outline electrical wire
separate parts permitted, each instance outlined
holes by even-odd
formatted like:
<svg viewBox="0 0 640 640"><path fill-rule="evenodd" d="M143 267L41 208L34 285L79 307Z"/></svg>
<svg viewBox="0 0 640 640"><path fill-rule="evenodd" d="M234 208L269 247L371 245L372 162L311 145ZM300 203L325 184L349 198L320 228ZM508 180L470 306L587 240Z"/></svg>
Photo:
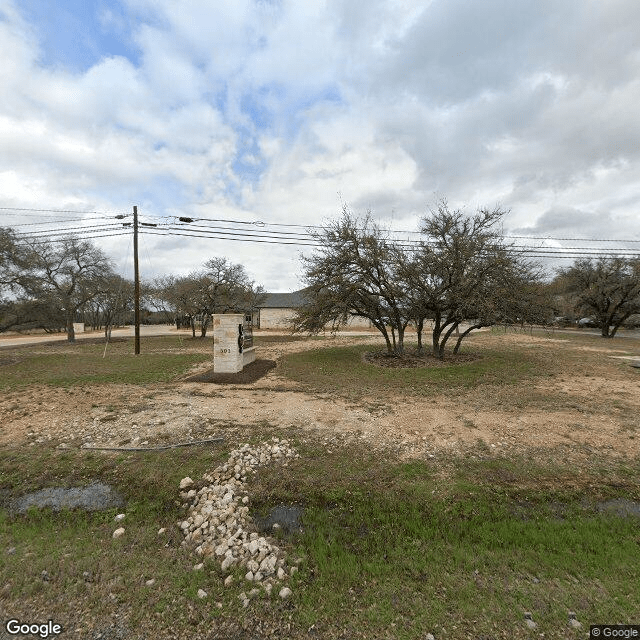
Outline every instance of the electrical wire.
<svg viewBox="0 0 640 640"><path fill-rule="evenodd" d="M265 231L261 232L257 231L215 226L203 228L199 225L192 225L181 227L158 225L157 230L176 231L185 231L189 229L193 237L205 237L218 238L225 236L240 238L254 238L269 239L273 241L287 240L286 244L305 244L322 245L321 241L312 234L306 234L286 232ZM586 247L556 247L521 245L515 245L510 249L516 252L528 253L535 252L541 255L576 255L577 250L587 255L636 255L640 253L634 249L611 247L602 248ZM422 241L409 240L394 243L404 248L419 247Z"/></svg>
<svg viewBox="0 0 640 640"><path fill-rule="evenodd" d="M288 239L295 239L297 236L310 241L317 241L316 237L312 234L308 233L285 232L272 230L254 233L233 227L207 226L189 224L188 228L194 230L204 229L206 231L197 231L200 233L206 233L208 229L221 230L215 232L243 232L240 234L230 233L230 235L252 235L262 237L276 238L280 236L284 236ZM555 247L520 245L516 245L517 248L522 247L547 251L548 250L556 250L560 251L569 250L580 250L601 252L604 250L614 252L629 252L633 249L612 247L605 247L601 249L597 249L593 247ZM186 229L187 227L180 226L158 225L159 228L174 229ZM412 243L417 244L424 242L423 240L412 240L408 239L401 242L404 244ZM434 244L432 242L427 244Z"/></svg>
<svg viewBox="0 0 640 640"><path fill-rule="evenodd" d="M55 238L44 240L31 240L27 241L25 240L19 241L19 245L40 245L59 242L63 242L67 240L69 236L56 239ZM121 236L131 236L130 232L121 232L117 233L101 234L94 235L82 236L77 238L84 241L99 238L103 238Z"/></svg>
<svg viewBox="0 0 640 640"><path fill-rule="evenodd" d="M209 235L202 235L173 232L169 233L161 231L150 231L145 229L138 232L147 235L155 235L172 237L175 236L183 236L207 239L207 238L251 242L288 245L309 246L323 246L319 243L308 243L297 241L290 242L282 240L277 241L267 240L260 240L248 238L246 239L241 239L233 237L224 237Z"/></svg>
<svg viewBox="0 0 640 640"><path fill-rule="evenodd" d="M78 222L81 220L72 218L72 219L49 220L38 222L26 223L22 223L16 224L11 228L16 228L33 226L48 225L55 223ZM85 218L81 219L82 222L89 221L101 220L105 220L105 217L94 217L90 218Z"/></svg>
<svg viewBox="0 0 640 640"><path fill-rule="evenodd" d="M47 213L64 214L77 214L81 215L88 214L100 214L108 216L115 215L133 215L129 212L125 213L121 211L110 212L100 211L83 211L71 210L49 209L10 207L0 207L0 211L10 211ZM20 214L5 214L8 215L22 215Z"/></svg>
<svg viewBox="0 0 640 640"><path fill-rule="evenodd" d="M327 226L313 225L307 225L284 223L270 223L259 220L251 221L241 221L226 219L216 219L196 217L190 217L194 221L208 221L260 226L270 226L293 227L299 228L324 230ZM504 238L513 239L546 240L574 241L593 242L611 242L640 243L640 239L599 239L577 238L558 238L550 236L503 235ZM390 233L399 234L421 234L421 231L409 230L389 230ZM180 216L173 216L177 218Z"/></svg>
<svg viewBox="0 0 640 640"><path fill-rule="evenodd" d="M323 241L312 230L326 231L326 226L285 223L271 223L260 220L251 221L227 219L179 216L175 215L155 217L144 216L156 222L140 221L139 233L148 235L193 237L197 238L298 246L323 247ZM130 230L121 231L121 223L111 222L101 225L77 225L53 229L42 229L16 232L17 240L36 244L64 241L69 235L77 235L82 240L131 234ZM558 247L518 244L510 247L511 251L538 258L585 258L601 256L618 257L640 257L640 251L627 247L606 247L580 246ZM0 211L12 211L60 214L104 214L97 217L78 219L63 219L17 224L17 228L40 226L55 223L82 222L108 219L102 215L120 219L131 217L131 213L111 213L96 211L82 211L9 207L0 207ZM626 244L640 243L638 239L597 239L542 236L504 235L504 239L552 241L568 241L586 243L620 242ZM407 250L416 251L424 244L434 244L436 240L412 239L408 237L401 240L397 238L390 240L397 246ZM389 230L389 234L419 234L419 231ZM304 232L274 229L273 227L308 230ZM235 226L221 226L217 224L193 224L196 222L209 222ZM28 215L14 213L6 215ZM35 241L45 238L41 243Z"/></svg>
<svg viewBox="0 0 640 640"><path fill-rule="evenodd" d="M17 239L31 237L48 237L49 234L54 235L81 233L89 230L100 229L104 230L111 229L122 229L121 225L113 223L102 225L93 225L81 227L65 227L57 229L49 229L39 230L17 233L16 235Z"/></svg>

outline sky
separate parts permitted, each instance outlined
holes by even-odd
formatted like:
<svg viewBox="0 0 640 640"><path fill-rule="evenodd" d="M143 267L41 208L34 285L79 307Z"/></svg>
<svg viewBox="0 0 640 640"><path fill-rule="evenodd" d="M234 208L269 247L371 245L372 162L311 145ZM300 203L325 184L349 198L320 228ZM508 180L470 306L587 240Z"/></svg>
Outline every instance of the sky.
<svg viewBox="0 0 640 640"><path fill-rule="evenodd" d="M274 225L322 225L339 216L344 203L358 215L370 210L380 225L409 233L441 198L471 214L480 207L497 205L508 211L503 223L506 234L534 237L538 247L613 247L640 250L640 4L635 0L417 0L226 0L0 0L0 226L15 226L21 232L64 227L61 216L18 209L87 211L85 225L120 224L113 216L138 206L142 222L174 226L173 235L141 235L141 276L186 275L216 255L244 265L252 278L269 291L291 291L302 287L300 255L314 249L304 246L190 237L195 227L230 226L256 232L255 240L274 230L304 232L304 228ZM131 238L128 234L95 239L124 274L131 270ZM178 217L191 217L195 223L179 223Z"/></svg>

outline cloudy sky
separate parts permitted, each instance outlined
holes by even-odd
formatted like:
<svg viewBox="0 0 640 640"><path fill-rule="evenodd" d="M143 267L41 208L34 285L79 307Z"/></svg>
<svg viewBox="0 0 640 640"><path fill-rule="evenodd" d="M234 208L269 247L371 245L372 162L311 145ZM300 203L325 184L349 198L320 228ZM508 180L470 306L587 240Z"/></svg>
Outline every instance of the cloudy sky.
<svg viewBox="0 0 640 640"><path fill-rule="evenodd" d="M441 196L472 213L478 206L499 204L511 211L505 223L508 234L551 238L537 241L540 246L624 246L640 250L640 244L593 244L585 241L610 238L640 241L640 8L637 0L407 0L180 0L0 0L0 207L98 211L94 224L116 223L110 215L139 206L143 221L174 225L177 216L199 218L202 227L260 221L273 225L319 225L339 215L343 201L358 213L370 209L378 220L394 229L417 230L418 221ZM311 250L300 246L175 236L142 236L141 265L144 276L189 272L214 255L244 263L253 278L272 292L300 288L298 252ZM130 271L130 237L120 236L96 240L114 259L120 271ZM1 209L0 226L40 222L35 213ZM259 235L269 230L305 231L294 227L243 225ZM582 243L553 238L583 238Z"/></svg>

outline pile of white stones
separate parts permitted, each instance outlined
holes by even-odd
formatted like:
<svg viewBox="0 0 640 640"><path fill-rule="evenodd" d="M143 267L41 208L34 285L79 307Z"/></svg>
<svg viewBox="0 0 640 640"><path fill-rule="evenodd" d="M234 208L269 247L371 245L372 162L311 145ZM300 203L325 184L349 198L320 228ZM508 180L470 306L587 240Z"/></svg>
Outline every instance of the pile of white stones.
<svg viewBox="0 0 640 640"><path fill-rule="evenodd" d="M245 579L260 584L269 595L276 581L285 580L298 569L294 566L287 568L285 553L271 540L260 536L253 528L248 506L249 498L244 488L248 476L260 466L278 462L286 467L289 459L300 457L287 440L274 438L269 442L255 447L245 444L232 451L227 462L202 477L208 484L197 490L193 488L194 482L189 476L180 481L181 498L191 502L186 520L177 523L185 535L183 546L195 545L195 552L203 558L214 557L220 561L222 570L226 572L236 567L246 567ZM285 598L291 595L291 590L285 587L280 592L280 596ZM232 582L232 576L228 576L225 581L226 586Z"/></svg>

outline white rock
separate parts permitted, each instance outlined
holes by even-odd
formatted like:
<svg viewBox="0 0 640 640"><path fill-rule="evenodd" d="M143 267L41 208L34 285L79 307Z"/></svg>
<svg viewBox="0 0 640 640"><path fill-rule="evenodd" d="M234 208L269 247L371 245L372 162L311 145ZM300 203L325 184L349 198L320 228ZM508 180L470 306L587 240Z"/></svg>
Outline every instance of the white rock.
<svg viewBox="0 0 640 640"><path fill-rule="evenodd" d="M252 539L249 543L248 548L249 552L251 555L255 555L258 551L259 549L259 545L256 539Z"/></svg>
<svg viewBox="0 0 640 640"><path fill-rule="evenodd" d="M199 589L197 593L198 597L202 599L208 596L207 592L202 589Z"/></svg>
<svg viewBox="0 0 640 640"><path fill-rule="evenodd" d="M195 565L194 564L193 570L196 571L202 570L204 565L203 563L199 563Z"/></svg>
<svg viewBox="0 0 640 640"><path fill-rule="evenodd" d="M259 563L252 559L247 562L247 568L254 573L258 572L260 566Z"/></svg>
<svg viewBox="0 0 640 640"><path fill-rule="evenodd" d="M166 528L163 527L158 530L158 535L161 535L165 533L166 532Z"/></svg>
<svg viewBox="0 0 640 640"><path fill-rule="evenodd" d="M192 486L194 484L193 480L189 477L184 477L180 482L179 488L182 490Z"/></svg>
<svg viewBox="0 0 640 640"><path fill-rule="evenodd" d="M290 597L292 594L292 590L287 587L283 587L280 591L278 596L282 599L286 599Z"/></svg>
<svg viewBox="0 0 640 640"><path fill-rule="evenodd" d="M270 575L274 573L277 559L273 554L264 558L260 565L260 571L266 575Z"/></svg>
<svg viewBox="0 0 640 640"><path fill-rule="evenodd" d="M292 566L289 571L290 571L290 575L292 576L298 571L298 567L296 566Z"/></svg>
<svg viewBox="0 0 640 640"><path fill-rule="evenodd" d="M223 571L227 571L233 564L235 564L236 560L235 558L231 556L226 556L228 557L225 557L221 564L221 568Z"/></svg>
<svg viewBox="0 0 640 640"><path fill-rule="evenodd" d="M245 579L248 581L253 581L254 577L254 575L252 571L248 571L245 575Z"/></svg>
<svg viewBox="0 0 640 640"><path fill-rule="evenodd" d="M234 581L234 576L230 575L226 577L224 581L224 585L225 587L229 587Z"/></svg>
<svg viewBox="0 0 640 640"><path fill-rule="evenodd" d="M126 515L122 513L117 515L116 515L114 519L116 522L120 522L125 519Z"/></svg>
<svg viewBox="0 0 640 640"><path fill-rule="evenodd" d="M153 586L155 583L155 579L148 579L150 580L146 580L145 583L146 586L149 587Z"/></svg>
<svg viewBox="0 0 640 640"><path fill-rule="evenodd" d="M121 527L120 527L113 532L113 538L119 538L123 536L125 532L125 529Z"/></svg>
<svg viewBox="0 0 640 640"><path fill-rule="evenodd" d="M287 576L286 572L281 568L283 567L279 567L277 570L277 578L280 580L282 580L286 578Z"/></svg>

